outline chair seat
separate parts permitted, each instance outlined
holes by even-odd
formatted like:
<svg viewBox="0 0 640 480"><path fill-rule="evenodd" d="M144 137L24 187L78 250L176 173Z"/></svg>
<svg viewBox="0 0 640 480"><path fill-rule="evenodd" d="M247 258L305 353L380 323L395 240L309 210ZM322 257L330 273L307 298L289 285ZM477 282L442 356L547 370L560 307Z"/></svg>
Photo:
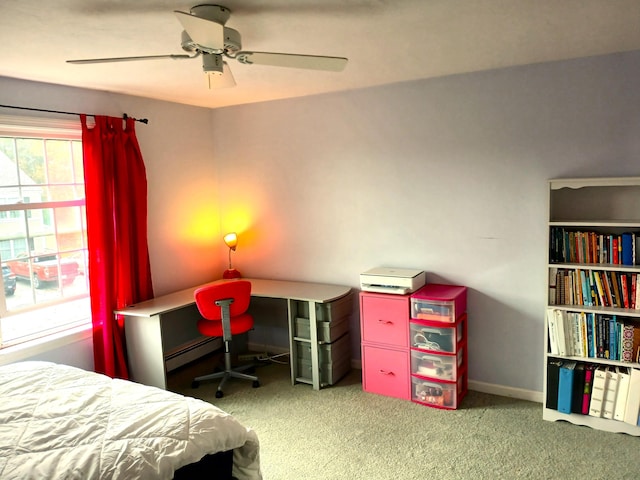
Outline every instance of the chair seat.
<svg viewBox="0 0 640 480"><path fill-rule="evenodd" d="M230 323L231 327L231 334L234 335L244 333L250 330L253 326L253 317L249 314L243 314L232 318ZM215 337L219 337L223 336L222 323L220 322L215 322L203 319L199 319L197 323L198 330L202 335Z"/></svg>

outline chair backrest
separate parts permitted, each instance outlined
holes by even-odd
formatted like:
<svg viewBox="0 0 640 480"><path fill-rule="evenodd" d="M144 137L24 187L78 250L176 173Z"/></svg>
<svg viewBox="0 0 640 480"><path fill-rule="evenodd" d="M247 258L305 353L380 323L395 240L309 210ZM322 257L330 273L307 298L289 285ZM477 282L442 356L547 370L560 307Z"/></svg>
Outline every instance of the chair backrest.
<svg viewBox="0 0 640 480"><path fill-rule="evenodd" d="M233 302L230 306L230 316L233 317L245 313L249 307L251 295L251 283L246 280L231 280L199 288L194 293L196 304L201 316L209 320L221 320L222 316L220 307L215 302L219 300L232 298Z"/></svg>

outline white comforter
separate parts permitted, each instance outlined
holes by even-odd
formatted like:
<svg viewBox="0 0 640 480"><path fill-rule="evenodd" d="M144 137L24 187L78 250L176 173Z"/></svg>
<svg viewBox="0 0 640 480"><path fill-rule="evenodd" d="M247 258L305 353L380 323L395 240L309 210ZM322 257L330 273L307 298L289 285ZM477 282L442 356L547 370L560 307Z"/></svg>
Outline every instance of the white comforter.
<svg viewBox="0 0 640 480"><path fill-rule="evenodd" d="M13 479L156 479L172 478L177 468L197 461L207 454L234 449L234 476L241 480L262 479L259 464L259 444L256 432L243 426L229 414L206 402L162 390L104 376L72 367L45 362L21 362L0 367L0 479Z"/></svg>

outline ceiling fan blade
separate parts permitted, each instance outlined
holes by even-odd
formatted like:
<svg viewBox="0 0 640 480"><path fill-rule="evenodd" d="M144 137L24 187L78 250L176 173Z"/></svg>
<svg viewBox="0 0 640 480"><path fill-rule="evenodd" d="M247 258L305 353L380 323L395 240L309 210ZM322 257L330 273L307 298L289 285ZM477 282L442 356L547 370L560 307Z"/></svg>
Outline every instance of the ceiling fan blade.
<svg viewBox="0 0 640 480"><path fill-rule="evenodd" d="M221 53L224 49L224 26L214 21L198 17L182 11L175 10L174 12L184 29L192 40L200 46L215 53Z"/></svg>
<svg viewBox="0 0 640 480"><path fill-rule="evenodd" d="M208 88L211 89L226 88L235 86L236 84L235 80L229 67L227 63L223 61L223 73L219 74L207 73L207 78Z"/></svg>
<svg viewBox="0 0 640 480"><path fill-rule="evenodd" d="M65 61L68 63L75 64L86 64L105 63L129 61L149 60L164 59L187 59L196 58L197 54L192 56L184 54L170 54L166 55L139 56L127 57L123 57L103 58L91 59L69 60Z"/></svg>
<svg viewBox="0 0 640 480"><path fill-rule="evenodd" d="M348 58L338 57L304 55L277 53L257 52L243 51L237 53L235 57L240 63L286 67L330 71L342 71L348 62Z"/></svg>

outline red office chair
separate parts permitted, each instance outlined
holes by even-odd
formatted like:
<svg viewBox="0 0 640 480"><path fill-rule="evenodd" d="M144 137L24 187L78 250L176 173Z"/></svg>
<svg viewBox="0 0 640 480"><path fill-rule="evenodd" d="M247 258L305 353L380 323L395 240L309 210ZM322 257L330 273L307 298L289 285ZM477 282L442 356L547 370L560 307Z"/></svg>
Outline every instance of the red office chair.
<svg viewBox="0 0 640 480"><path fill-rule="evenodd" d="M200 333L207 336L223 337L225 352L225 367L224 371L201 376L194 379L191 386L196 389L201 381L222 378L216 393L216 398L220 398L224 395L222 389L228 379L233 377L253 381L253 389L260 386L258 377L240 372L252 368L253 364L232 368L231 363L230 343L233 335L248 332L253 326L253 317L246 312L250 304L251 284L248 280L233 280L199 288L194 293L196 304L202 317L197 324Z"/></svg>

